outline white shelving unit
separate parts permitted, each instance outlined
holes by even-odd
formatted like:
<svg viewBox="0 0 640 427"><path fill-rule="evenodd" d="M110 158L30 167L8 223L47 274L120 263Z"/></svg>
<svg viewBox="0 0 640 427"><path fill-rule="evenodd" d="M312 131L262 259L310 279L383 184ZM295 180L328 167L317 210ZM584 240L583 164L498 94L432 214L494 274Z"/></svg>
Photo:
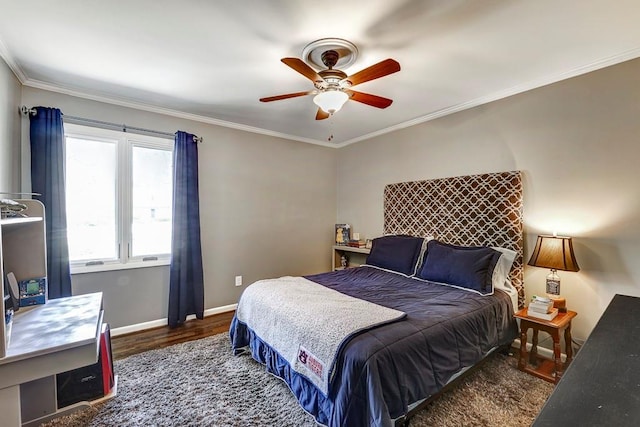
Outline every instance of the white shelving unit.
<svg viewBox="0 0 640 427"><path fill-rule="evenodd" d="M3 314L0 324L0 409L2 426L24 426L37 425L55 416L65 413L67 409L58 409L56 395L56 374L96 363L103 318L102 294L98 293L55 299L41 305L20 308L14 315L10 339L7 343L4 317L4 287L0 286L0 308ZM13 272L17 281L43 277L47 277L45 214L44 206L37 200L19 200L27 206L26 218L14 218L0 219L0 275L3 281L7 272Z"/></svg>
<svg viewBox="0 0 640 427"><path fill-rule="evenodd" d="M365 263L367 256L370 252L370 249L366 248L360 248L342 245L334 245L332 248L332 267L333 271L342 269L341 263L341 259L344 254L348 261L347 268L353 267L357 267Z"/></svg>
<svg viewBox="0 0 640 427"><path fill-rule="evenodd" d="M0 219L0 277L4 280L8 272L13 272L17 281L47 276L45 229L45 213L43 204L36 200L18 200L28 208L24 211L27 217L8 218ZM5 310L4 305L4 286L0 286L0 294L2 298L0 302L4 321L0 322L0 358L5 357L7 351L6 346L6 335L4 317Z"/></svg>

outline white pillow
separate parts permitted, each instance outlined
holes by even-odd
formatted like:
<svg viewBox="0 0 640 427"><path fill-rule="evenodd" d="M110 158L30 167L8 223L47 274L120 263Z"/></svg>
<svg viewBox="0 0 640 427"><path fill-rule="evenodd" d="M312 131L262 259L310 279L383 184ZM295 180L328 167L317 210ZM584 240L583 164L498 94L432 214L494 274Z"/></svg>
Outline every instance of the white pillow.
<svg viewBox="0 0 640 427"><path fill-rule="evenodd" d="M492 249L499 251L501 255L497 262L492 275L492 283L494 288L503 289L510 288L510 280L508 284L506 283L509 279L511 268L517 254L517 252L509 249L497 247L492 247Z"/></svg>

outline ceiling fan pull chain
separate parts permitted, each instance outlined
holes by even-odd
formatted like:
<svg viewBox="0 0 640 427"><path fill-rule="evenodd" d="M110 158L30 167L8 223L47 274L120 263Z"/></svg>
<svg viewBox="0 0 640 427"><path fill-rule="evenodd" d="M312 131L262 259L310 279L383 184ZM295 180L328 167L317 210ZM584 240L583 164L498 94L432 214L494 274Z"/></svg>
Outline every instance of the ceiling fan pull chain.
<svg viewBox="0 0 640 427"><path fill-rule="evenodd" d="M328 142L330 142L334 139L333 130L333 125L334 121L333 116L332 114L329 118L330 134L330 135L327 139Z"/></svg>

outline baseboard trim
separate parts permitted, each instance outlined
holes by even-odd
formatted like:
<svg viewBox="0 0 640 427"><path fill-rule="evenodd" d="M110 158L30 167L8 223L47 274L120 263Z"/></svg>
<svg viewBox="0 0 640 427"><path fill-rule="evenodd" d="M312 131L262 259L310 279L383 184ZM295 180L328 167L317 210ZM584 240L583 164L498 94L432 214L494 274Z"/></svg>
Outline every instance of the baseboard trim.
<svg viewBox="0 0 640 427"><path fill-rule="evenodd" d="M554 355L552 350L544 347L538 346L537 349L537 353L540 355L550 359L554 359ZM520 339L515 339L512 345L513 350L516 355L520 352ZM527 351L531 351L532 344L529 342L527 342ZM564 361L566 360L566 354L561 352L561 360Z"/></svg>
<svg viewBox="0 0 640 427"><path fill-rule="evenodd" d="M111 329L110 333L112 337L141 331L158 327L166 326L169 323L167 318L155 320ZM224 306L211 308L204 311L204 317L206 317L236 310L238 304L231 304ZM196 315L188 315L186 321L188 321L196 319Z"/></svg>

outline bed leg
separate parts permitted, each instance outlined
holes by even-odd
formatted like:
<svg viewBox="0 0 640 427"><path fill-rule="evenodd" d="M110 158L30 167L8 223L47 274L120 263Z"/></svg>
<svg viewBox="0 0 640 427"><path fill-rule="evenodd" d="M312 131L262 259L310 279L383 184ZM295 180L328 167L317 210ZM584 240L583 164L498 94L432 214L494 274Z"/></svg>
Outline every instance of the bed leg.
<svg viewBox="0 0 640 427"><path fill-rule="evenodd" d="M409 427L411 418L405 416L401 418L396 420L395 427Z"/></svg>
<svg viewBox="0 0 640 427"><path fill-rule="evenodd" d="M512 346L513 342L511 342L502 346L497 350L499 354L501 354L505 356L508 356L512 354Z"/></svg>

